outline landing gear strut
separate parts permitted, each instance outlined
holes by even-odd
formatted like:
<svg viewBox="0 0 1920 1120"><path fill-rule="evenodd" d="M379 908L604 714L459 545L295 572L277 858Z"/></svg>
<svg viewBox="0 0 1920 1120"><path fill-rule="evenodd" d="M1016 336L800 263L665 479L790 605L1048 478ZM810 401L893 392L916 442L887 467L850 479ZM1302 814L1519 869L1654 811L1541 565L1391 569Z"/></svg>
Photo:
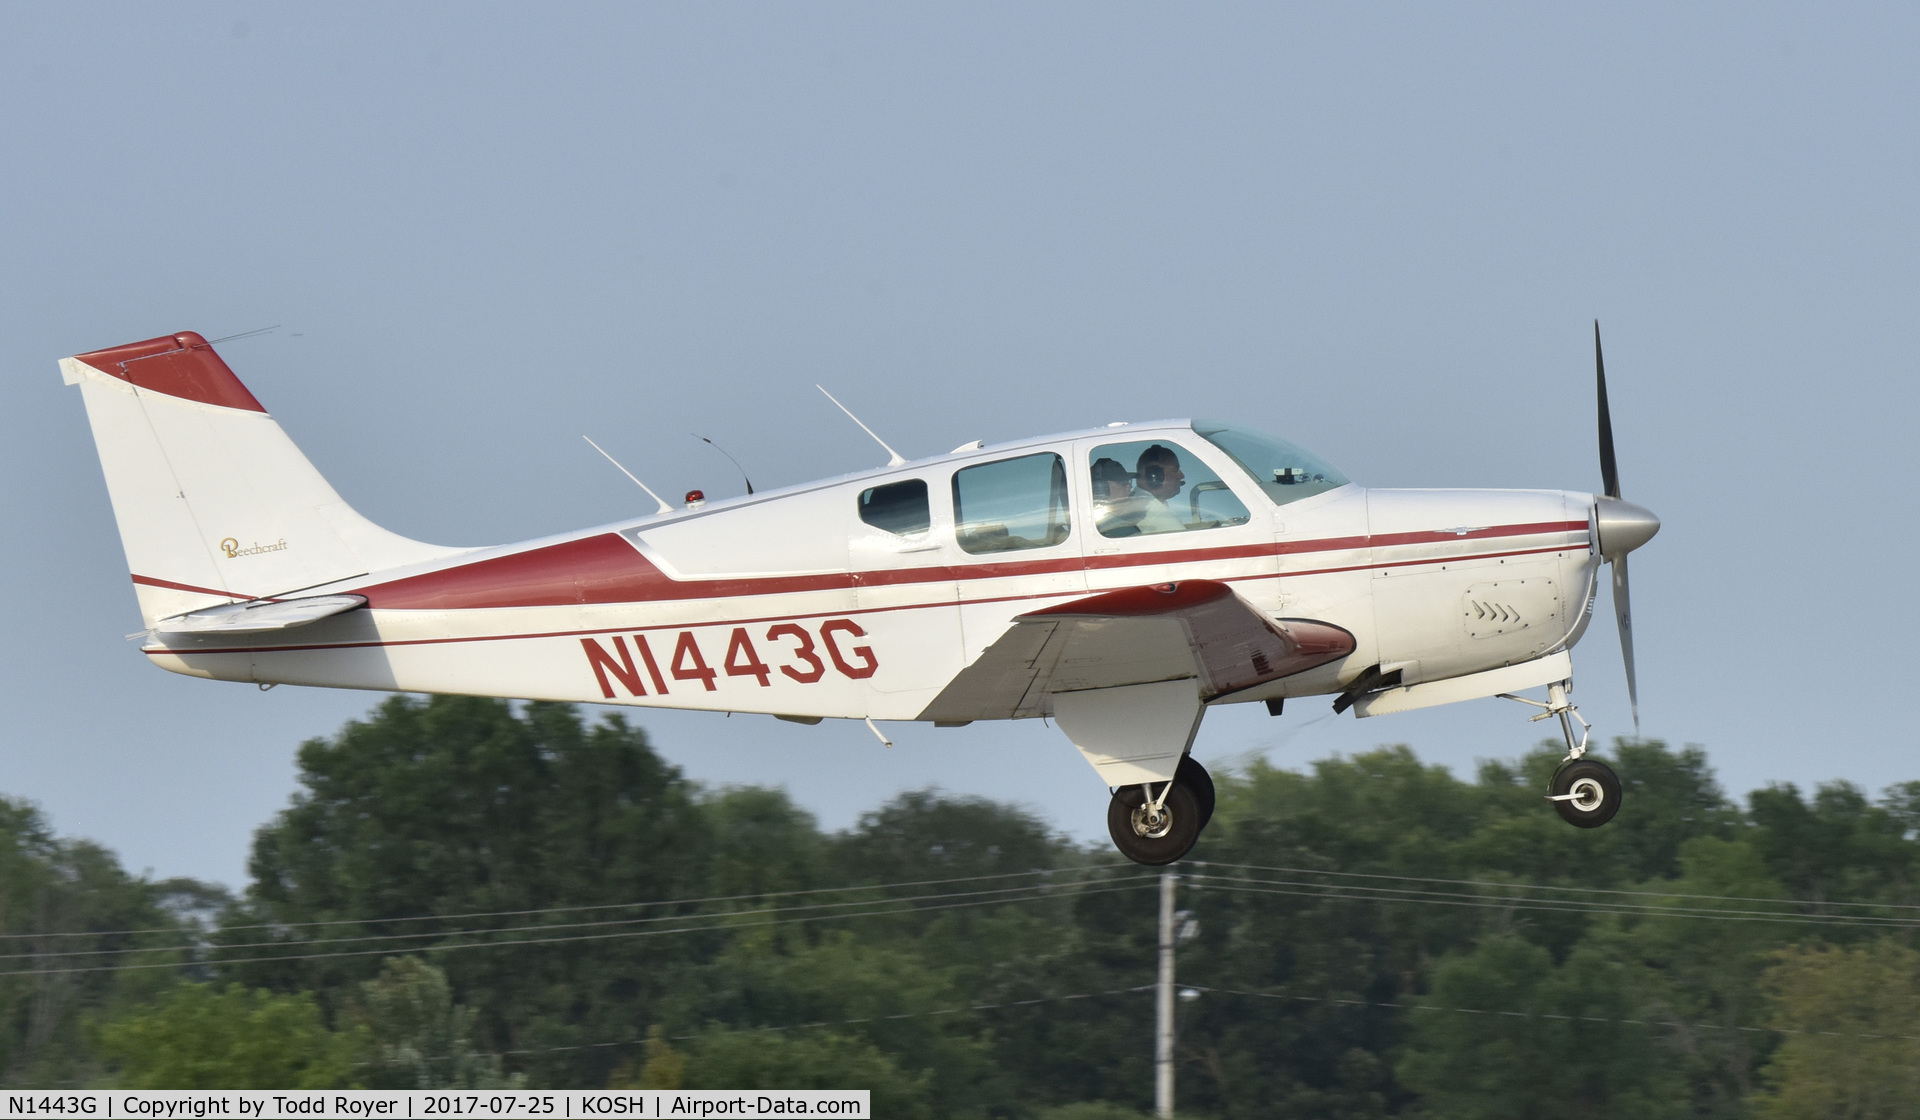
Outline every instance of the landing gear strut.
<svg viewBox="0 0 1920 1120"><path fill-rule="evenodd" d="M1117 848L1133 862L1155 867L1176 862L1188 853L1213 813L1215 795L1212 779L1204 768L1189 756L1182 758L1172 782L1120 787L1114 794L1108 810L1109 833Z"/></svg>
<svg viewBox="0 0 1920 1120"><path fill-rule="evenodd" d="M1622 798L1620 782L1611 768L1599 760L1585 757L1591 728L1568 698L1569 680L1550 684L1548 701L1544 702L1502 693L1502 698L1544 709L1530 720L1535 722L1557 716L1569 751L1550 779L1548 798L1562 818L1577 827L1596 828L1610 821L1618 811ZM1576 740L1572 726L1577 722L1581 733Z"/></svg>

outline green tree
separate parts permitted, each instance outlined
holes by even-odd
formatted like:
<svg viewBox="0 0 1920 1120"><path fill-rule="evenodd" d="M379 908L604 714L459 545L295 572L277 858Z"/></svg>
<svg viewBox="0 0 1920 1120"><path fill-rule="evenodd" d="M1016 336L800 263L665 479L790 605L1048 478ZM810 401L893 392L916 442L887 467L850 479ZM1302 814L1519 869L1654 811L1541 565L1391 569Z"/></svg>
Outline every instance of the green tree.
<svg viewBox="0 0 1920 1120"><path fill-rule="evenodd" d="M96 1077L98 1060L85 1029L87 1019L144 1002L176 981L180 973L165 966L189 964L202 910L225 899L220 889L186 879L154 883L128 875L112 853L94 843L56 838L37 809L25 802L0 797L0 931L6 959L0 962L0 1078L10 1085L74 1084ZM135 970L115 971L115 965L143 965Z"/></svg>
<svg viewBox="0 0 1920 1120"><path fill-rule="evenodd" d="M1593 973L1617 968L1618 955L1586 946L1598 927L1596 914L1564 904L1578 888L1629 889L1640 879L1672 875L1689 841L1733 833L1741 815L1720 793L1701 751L1626 740L1615 744L1617 770L1647 813L1594 831L1572 830L1545 808L1541 793L1564 751L1545 747L1515 762L1484 764L1472 783L1423 763L1405 746L1320 761L1303 775L1256 763L1241 774L1219 774L1220 808L1180 897L1200 917L1200 939L1180 951L1182 980L1216 989L1184 1010L1180 1049L1183 1103L1235 1116L1270 1107L1300 1116L1384 1116L1421 1106L1393 1061L1425 1014L1396 1010L1432 985L1437 961L1471 959L1485 944L1511 944ZM1082 926L1093 952L1112 958L1106 984L1141 983L1153 943L1150 908L1119 896L1088 900ZM1089 1019L1075 1054L1071 1083L1082 1096L1098 1095L1100 1050L1124 1056L1127 1084L1146 1085L1145 1056L1118 1031ZM1104 1047L1090 1044L1103 1030L1111 1035Z"/></svg>
<svg viewBox="0 0 1920 1120"><path fill-rule="evenodd" d="M1846 781L1820 784L1810 802L1793 785L1775 785L1750 794L1751 840L1768 862L1770 870L1792 896L1822 903L1832 899L1916 904L1916 867L1920 865L1920 848L1908 836L1912 822L1904 816L1898 787L1882 805L1871 804L1862 791Z"/></svg>
<svg viewBox="0 0 1920 1120"><path fill-rule="evenodd" d="M608 1087L618 1089L634 1088L645 1089L674 1090L686 1087L687 1060L685 1054L672 1046L659 1024L654 1024L650 1029L641 1054L617 1066Z"/></svg>
<svg viewBox="0 0 1920 1120"><path fill-rule="evenodd" d="M854 829L836 838L831 847L831 869L842 882L899 882L1025 872L1058 866L1072 858L1072 846L1029 813L977 797L946 797L929 790L905 793L862 817Z"/></svg>
<svg viewBox="0 0 1920 1120"><path fill-rule="evenodd" d="M827 844L812 816L793 804L786 791L753 787L728 787L701 798L699 808L706 820L706 833L712 838L710 891L717 896L763 895L770 892L807 890L827 884Z"/></svg>
<svg viewBox="0 0 1920 1120"><path fill-rule="evenodd" d="M362 984L350 1018L360 1027L360 1079L367 1088L404 1089L488 1089L513 1087L517 1082L502 1075L499 1058L478 1053L472 1041L473 1010L455 1004L444 973L417 957L387 958L379 976Z"/></svg>
<svg viewBox="0 0 1920 1120"><path fill-rule="evenodd" d="M891 1056L861 1038L822 1030L792 1032L747 1031L708 1033L694 1041L686 1069L687 1087L738 1090L813 1089L866 1089L870 1091L873 1115L918 1120L934 1116L928 1074L907 1074Z"/></svg>
<svg viewBox="0 0 1920 1120"><path fill-rule="evenodd" d="M1733 1117L1744 1115L1757 1067L1771 1049L1773 1037L1757 1030L1765 1024L1767 1011L1759 983L1773 952L1798 933L1794 925L1748 919L1757 911L1775 911L1765 900L1783 899L1784 891L1768 874L1765 862L1750 842L1702 836L1683 846L1679 877L1641 884L1645 895L1630 901L1644 912L1601 924L1588 944L1632 969L1637 989L1646 994L1650 1018L1670 1024L1667 1040L1687 1071L1698 1116ZM1705 915L1724 910L1730 920L1711 920Z"/></svg>
<svg viewBox="0 0 1920 1120"><path fill-rule="evenodd" d="M648 926L607 924L674 911L632 909L633 903L703 896L708 891L711 832L688 783L649 748L644 733L614 714L587 728L571 706L444 696L393 697L330 740L310 740L299 751L301 789L289 807L255 837L246 907L234 916L219 958L230 975L278 990L320 990L334 1011L379 968L379 958L353 955L248 964L248 958L365 948L367 935L388 937L396 953L424 953L445 972L456 1001L477 1009L474 1041L484 1052L533 1051L522 1060L537 1084L604 1084L615 1053L581 1044L635 1039L678 968L715 943L692 937L639 936ZM514 948L464 948L504 939L531 942ZM289 932L283 937L262 937L261 922Z"/></svg>
<svg viewBox="0 0 1920 1120"><path fill-rule="evenodd" d="M1488 939L1472 953L1450 959L1435 971L1432 994L1410 1016L1410 1042L1397 1068L1403 1082L1422 1097L1424 1115L1465 1120L1497 1120L1552 1116L1581 1120L1607 1118L1631 1120L1684 1115L1688 1110L1682 1080L1656 1029L1644 1021L1641 1002L1626 971L1584 946L1557 968L1547 951L1513 936Z"/></svg>
<svg viewBox="0 0 1920 1120"><path fill-rule="evenodd" d="M1012 1106L1013 1097L1004 1086L994 1087L990 1050L976 1035L978 1023L964 1010L970 1001L945 972L913 947L890 937L878 945L847 930L829 931L814 941L777 936L762 930L746 930L699 975L707 982L696 998L674 1007L667 1026L682 1034L716 1028L759 1033L806 1024L823 1024L836 1035L859 1039L923 1082L944 1102L940 1114L969 1114L994 1103ZM723 1087L703 1073L697 1055L689 1064L687 1085Z"/></svg>
<svg viewBox="0 0 1920 1120"><path fill-rule="evenodd" d="M1920 954L1888 938L1849 948L1818 944L1780 951L1764 982L1776 1002L1773 1024L1787 1036L1762 1073L1771 1090L1758 1098L1758 1114L1771 1120L1870 1120L1913 1116L1920 1101Z"/></svg>
<svg viewBox="0 0 1920 1120"><path fill-rule="evenodd" d="M1037 1120L1146 1120L1148 1114L1110 1101L1090 1101L1047 1107L1036 1114Z"/></svg>
<svg viewBox="0 0 1920 1120"><path fill-rule="evenodd" d="M327 1030L314 997L306 993L284 995L232 986L186 983L165 992L151 1004L105 1024L100 1030L100 1050L117 1068L117 1084L126 1089L307 1089L342 1087L351 1084L355 1046L354 1038Z"/></svg>

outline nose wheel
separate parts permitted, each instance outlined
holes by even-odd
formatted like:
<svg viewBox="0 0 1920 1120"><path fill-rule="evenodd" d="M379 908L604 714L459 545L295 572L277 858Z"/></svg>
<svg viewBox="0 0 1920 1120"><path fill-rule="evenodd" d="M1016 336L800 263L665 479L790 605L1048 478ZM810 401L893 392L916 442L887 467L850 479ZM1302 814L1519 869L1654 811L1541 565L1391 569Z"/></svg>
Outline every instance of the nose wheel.
<svg viewBox="0 0 1920 1120"><path fill-rule="evenodd" d="M1215 798L1211 777L1203 767L1189 756L1182 758L1173 781L1121 787L1113 794L1108 813L1109 833L1116 847L1132 862L1155 867L1176 862L1189 852L1212 815Z"/></svg>
<svg viewBox="0 0 1920 1120"><path fill-rule="evenodd" d="M1509 694L1499 694L1504 698L1543 709L1530 720L1536 721L1557 717L1568 748L1568 753L1551 778L1547 797L1564 820L1580 828L1596 828L1609 822L1618 811L1622 799L1620 782L1613 770L1600 760L1585 757L1591 728L1568 698L1569 680L1549 685L1549 701L1543 702ZM1576 739L1574 728L1576 722L1580 729Z"/></svg>
<svg viewBox="0 0 1920 1120"><path fill-rule="evenodd" d="M1564 761L1552 777L1548 798L1563 819L1579 828L1596 828L1610 821L1618 810L1621 802L1621 787L1617 777L1610 767L1596 759L1581 758Z"/></svg>

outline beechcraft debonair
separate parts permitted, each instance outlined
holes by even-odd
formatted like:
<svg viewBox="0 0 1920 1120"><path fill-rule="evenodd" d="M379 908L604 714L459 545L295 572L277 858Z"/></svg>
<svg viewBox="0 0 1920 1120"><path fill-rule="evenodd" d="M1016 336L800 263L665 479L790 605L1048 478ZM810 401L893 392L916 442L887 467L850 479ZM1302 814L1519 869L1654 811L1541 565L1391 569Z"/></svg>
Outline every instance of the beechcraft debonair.
<svg viewBox="0 0 1920 1120"><path fill-rule="evenodd" d="M1189 851L1213 810L1212 780L1188 752L1209 706L1331 696L1335 710L1371 716L1500 694L1557 717L1569 750L1547 793L1562 817L1584 828L1606 823L1620 806L1618 779L1586 751L1586 726L1569 701L1571 649L1587 627L1602 566L1609 564L1630 695L1633 685L1626 556L1659 529L1654 515L1619 498L1603 368L1597 371L1603 491L1364 489L1306 450L1238 424L1192 421L1126 423L954 452L854 475L721 501L689 500L638 519L516 544L464 549L419 543L372 524L344 502L201 336L184 332L63 360L63 380L81 387L146 629L142 653L173 672L220 680L762 713L807 724L830 718L936 724L1050 716L1113 791L1108 827L1119 850L1141 864L1171 863ZM1544 687L1544 701L1512 695Z"/></svg>

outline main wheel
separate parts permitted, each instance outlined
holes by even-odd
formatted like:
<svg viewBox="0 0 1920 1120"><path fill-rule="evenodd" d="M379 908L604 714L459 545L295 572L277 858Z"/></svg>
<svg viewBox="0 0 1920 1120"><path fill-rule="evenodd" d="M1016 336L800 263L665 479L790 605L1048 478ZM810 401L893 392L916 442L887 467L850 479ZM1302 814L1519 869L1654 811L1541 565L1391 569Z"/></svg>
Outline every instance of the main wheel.
<svg viewBox="0 0 1920 1120"><path fill-rule="evenodd" d="M1583 758L1565 763L1556 771L1550 784L1555 809L1563 819L1580 828L1594 828L1603 825L1613 818L1620 806L1622 795L1619 780L1609 766L1595 759Z"/></svg>
<svg viewBox="0 0 1920 1120"><path fill-rule="evenodd" d="M1182 757L1174 777L1177 784L1188 787L1194 794L1200 813L1199 830L1204 831L1213 814L1215 803L1215 788L1209 772L1189 754Z"/></svg>
<svg viewBox="0 0 1920 1120"><path fill-rule="evenodd" d="M1108 821L1110 835L1118 849L1133 862L1151 866L1170 864L1182 858L1195 843L1204 819L1194 790L1176 779L1157 813L1149 805L1148 786L1124 786L1114 794L1109 806Z"/></svg>

